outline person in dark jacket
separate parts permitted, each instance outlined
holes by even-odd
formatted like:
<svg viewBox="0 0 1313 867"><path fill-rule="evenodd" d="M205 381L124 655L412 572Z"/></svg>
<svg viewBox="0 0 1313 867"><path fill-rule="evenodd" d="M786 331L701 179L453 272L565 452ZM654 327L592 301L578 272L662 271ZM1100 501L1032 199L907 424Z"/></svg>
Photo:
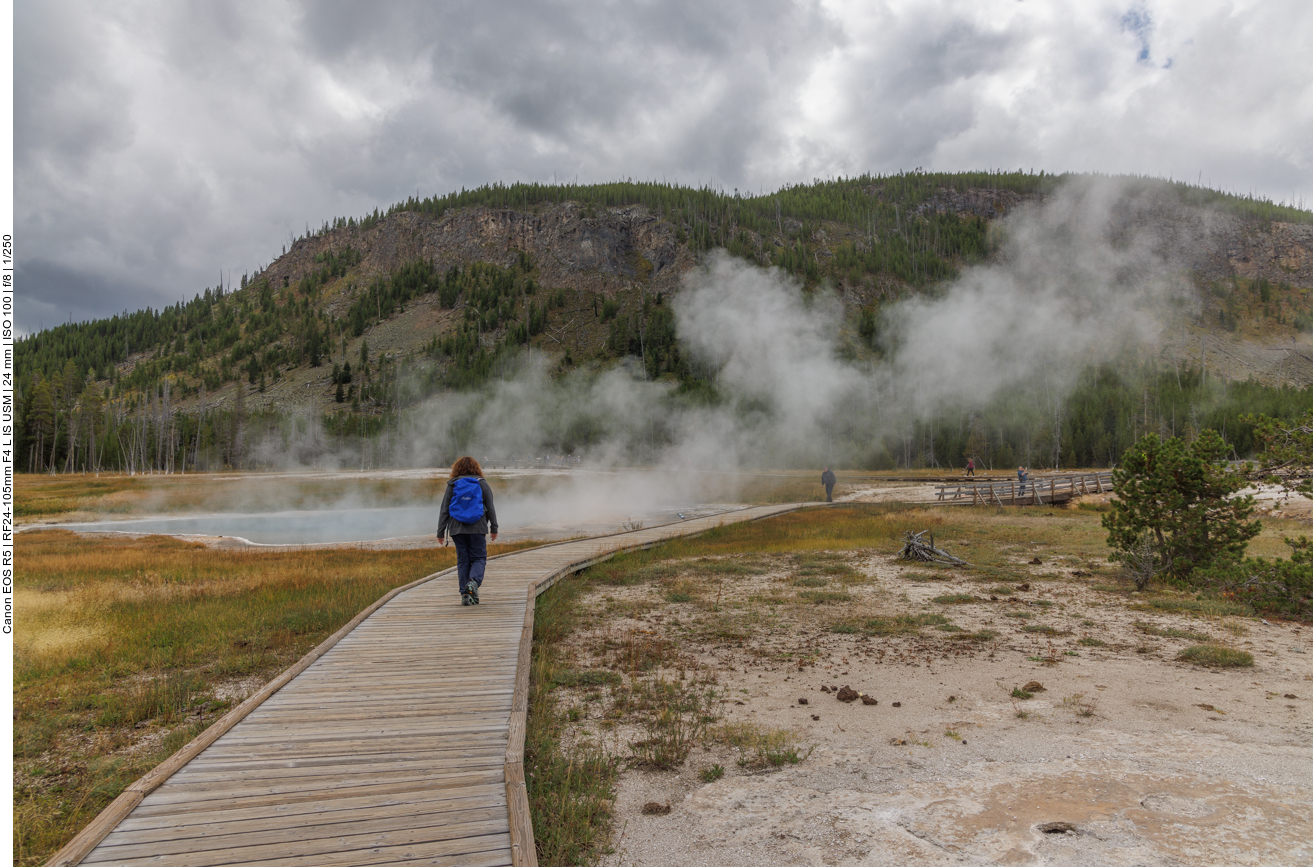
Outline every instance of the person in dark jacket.
<svg viewBox="0 0 1313 867"><path fill-rule="evenodd" d="M1019 485L1018 500L1025 495L1028 478L1028 473L1024 467L1024 466L1018 468L1017 474Z"/></svg>
<svg viewBox="0 0 1313 867"><path fill-rule="evenodd" d="M486 535L491 534L491 540L495 542L498 534L498 524L491 489L478 462L472 457L466 456L458 459L452 466L441 504L437 535L444 547L447 543L447 534L456 548L458 584L461 592L463 605L479 605L479 589L484 578L487 558L487 544ZM463 478L477 480L482 500L483 516L475 520L464 522L454 519L450 513L452 500L458 480Z"/></svg>
<svg viewBox="0 0 1313 867"><path fill-rule="evenodd" d="M821 481L825 488L827 502L833 502L832 493L837 480L835 475L828 466L824 468L821 478Z"/></svg>

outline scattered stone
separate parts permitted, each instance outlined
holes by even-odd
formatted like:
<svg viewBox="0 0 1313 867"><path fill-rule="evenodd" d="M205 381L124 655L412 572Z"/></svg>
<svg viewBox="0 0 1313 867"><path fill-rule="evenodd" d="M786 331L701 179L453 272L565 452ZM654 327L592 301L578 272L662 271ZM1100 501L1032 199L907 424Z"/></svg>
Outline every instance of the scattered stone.
<svg viewBox="0 0 1313 867"><path fill-rule="evenodd" d="M1291 693L1283 694L1283 698L1293 700L1298 699L1297 695Z"/></svg>
<svg viewBox="0 0 1313 867"><path fill-rule="evenodd" d="M823 684L820 688L821 692L829 693L830 691L828 686L824 685Z"/></svg>
<svg viewBox="0 0 1313 867"><path fill-rule="evenodd" d="M809 701L807 698L803 697L798 699L798 705L808 705Z"/></svg>
<svg viewBox="0 0 1313 867"><path fill-rule="evenodd" d="M878 705L878 700L868 695L862 695L861 698L863 704L869 706L873 706Z"/></svg>
<svg viewBox="0 0 1313 867"><path fill-rule="evenodd" d="M859 698L859 694L849 686L846 685L837 692L837 700L844 702L853 702Z"/></svg>
<svg viewBox="0 0 1313 867"><path fill-rule="evenodd" d="M1085 577L1089 577L1091 573L1081 570L1073 570L1070 574L1074 577L1082 578Z"/></svg>
<svg viewBox="0 0 1313 867"><path fill-rule="evenodd" d="M901 702L896 701L892 703L893 708L894 707L901 707Z"/></svg>
<svg viewBox="0 0 1313 867"><path fill-rule="evenodd" d="M1030 681L1021 688L1026 692L1037 693L1046 691L1046 689L1039 681Z"/></svg>
<svg viewBox="0 0 1313 867"><path fill-rule="evenodd" d="M895 738L891 738L890 744L894 746L903 746L907 745L907 741L905 739Z"/></svg>
<svg viewBox="0 0 1313 867"><path fill-rule="evenodd" d="M820 716L815 714L814 713L811 717L813 721L818 721L820 720Z"/></svg>
<svg viewBox="0 0 1313 867"><path fill-rule="evenodd" d="M1030 583L1023 583L1018 585L1018 589L1022 591L1030 591Z"/></svg>
<svg viewBox="0 0 1313 867"><path fill-rule="evenodd" d="M646 803L643 807L641 812L645 815L666 815L670 813L672 808L669 803L663 804L653 801Z"/></svg>
<svg viewBox="0 0 1313 867"><path fill-rule="evenodd" d="M1037 556L1028 562L1031 565L1042 565L1043 561Z"/></svg>
<svg viewBox="0 0 1313 867"><path fill-rule="evenodd" d="M1072 834L1079 833L1076 826L1067 822L1050 822L1037 826L1037 830L1047 834Z"/></svg>

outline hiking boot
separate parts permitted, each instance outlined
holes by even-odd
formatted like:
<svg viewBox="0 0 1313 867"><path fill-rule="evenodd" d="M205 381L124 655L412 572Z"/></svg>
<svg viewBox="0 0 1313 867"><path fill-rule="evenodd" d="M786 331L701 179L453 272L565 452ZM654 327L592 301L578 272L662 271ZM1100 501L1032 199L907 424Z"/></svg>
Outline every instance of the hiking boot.
<svg viewBox="0 0 1313 867"><path fill-rule="evenodd" d="M461 597L463 606L468 606L474 604L471 598L471 594L467 591L462 591Z"/></svg>
<svg viewBox="0 0 1313 867"><path fill-rule="evenodd" d="M478 605L480 601L478 593L478 584L471 584L469 587L469 595L471 600L471 604Z"/></svg>

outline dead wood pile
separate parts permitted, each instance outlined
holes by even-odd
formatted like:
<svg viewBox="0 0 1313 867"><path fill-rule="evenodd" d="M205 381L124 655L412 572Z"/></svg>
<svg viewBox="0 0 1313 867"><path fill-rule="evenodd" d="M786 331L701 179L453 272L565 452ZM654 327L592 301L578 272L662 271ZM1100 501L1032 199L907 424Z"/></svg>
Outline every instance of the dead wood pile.
<svg viewBox="0 0 1313 867"><path fill-rule="evenodd" d="M919 533L905 532L903 536L904 545L899 554L900 559L911 560L923 562L937 562L960 566L969 565L963 560L951 555L934 545L933 534L929 535L929 540L924 539L930 531L923 531Z"/></svg>

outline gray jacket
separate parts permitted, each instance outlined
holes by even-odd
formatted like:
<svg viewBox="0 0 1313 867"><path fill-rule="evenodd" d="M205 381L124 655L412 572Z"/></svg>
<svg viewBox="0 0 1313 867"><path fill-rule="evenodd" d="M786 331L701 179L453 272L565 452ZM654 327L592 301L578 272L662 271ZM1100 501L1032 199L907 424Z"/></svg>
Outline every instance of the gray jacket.
<svg viewBox="0 0 1313 867"><path fill-rule="evenodd" d="M484 505L484 518L474 523L463 523L450 517L449 508L454 489L455 479L450 479L446 486L440 508L440 514L437 535L440 539L443 535L473 534L484 535L499 532L492 492L486 479L479 479Z"/></svg>

